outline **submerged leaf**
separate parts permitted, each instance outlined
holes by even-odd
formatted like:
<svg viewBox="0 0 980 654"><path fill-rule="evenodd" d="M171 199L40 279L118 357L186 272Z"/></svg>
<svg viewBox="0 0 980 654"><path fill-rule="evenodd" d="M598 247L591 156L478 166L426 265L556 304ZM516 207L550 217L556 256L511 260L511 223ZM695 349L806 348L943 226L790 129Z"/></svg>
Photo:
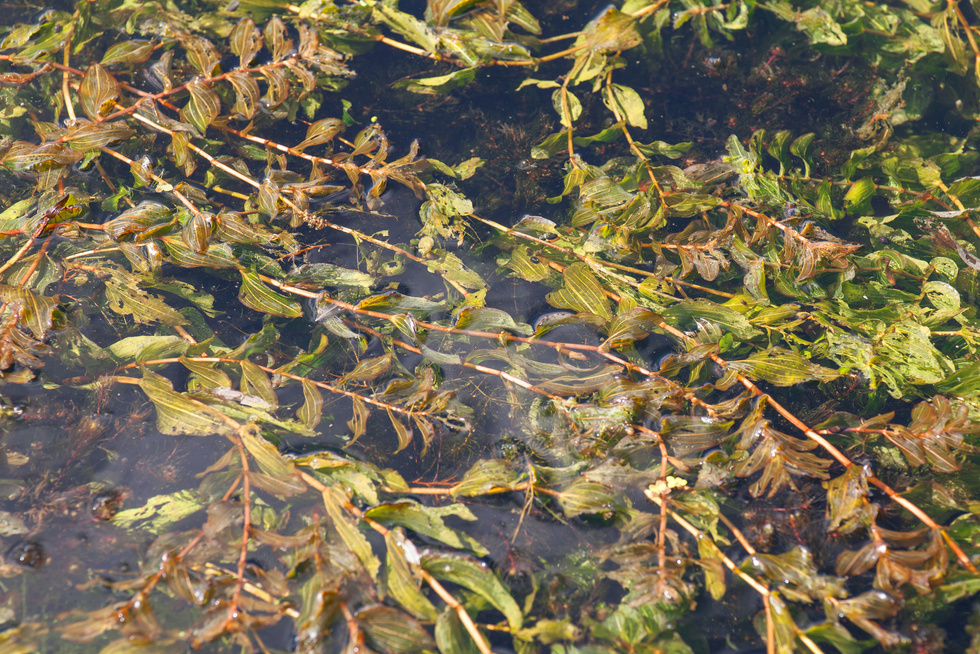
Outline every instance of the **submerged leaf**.
<svg viewBox="0 0 980 654"><path fill-rule="evenodd" d="M261 281L256 273L241 270L242 283L239 293L239 299L245 306L269 314L289 318L296 318L303 315L302 307L295 301L272 290Z"/></svg>
<svg viewBox="0 0 980 654"><path fill-rule="evenodd" d="M215 411L181 393L175 392L169 380L144 368L140 387L155 406L157 415L156 426L161 433L169 435L183 435L206 436L227 432L228 428Z"/></svg>

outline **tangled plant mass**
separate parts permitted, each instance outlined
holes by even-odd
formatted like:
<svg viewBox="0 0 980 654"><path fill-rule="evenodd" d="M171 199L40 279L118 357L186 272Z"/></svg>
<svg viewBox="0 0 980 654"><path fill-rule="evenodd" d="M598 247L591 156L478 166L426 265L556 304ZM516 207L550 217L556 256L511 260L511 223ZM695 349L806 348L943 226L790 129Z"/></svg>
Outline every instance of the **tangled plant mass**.
<svg viewBox="0 0 980 654"><path fill-rule="evenodd" d="M977 225L978 16L957 3L627 1L616 6L491 0L400 3L393 0L142 3L96 0L40 12L18 1L0 35L0 377L3 381L5 558L0 574L35 584L59 565L53 526L95 520L104 539L84 565L65 566L71 597L2 598L4 651L126 652L183 650L490 653L706 652L760 644L769 652L850 652L908 646L977 651L978 417ZM98 475L135 441L165 456L125 467L129 487Z"/></svg>

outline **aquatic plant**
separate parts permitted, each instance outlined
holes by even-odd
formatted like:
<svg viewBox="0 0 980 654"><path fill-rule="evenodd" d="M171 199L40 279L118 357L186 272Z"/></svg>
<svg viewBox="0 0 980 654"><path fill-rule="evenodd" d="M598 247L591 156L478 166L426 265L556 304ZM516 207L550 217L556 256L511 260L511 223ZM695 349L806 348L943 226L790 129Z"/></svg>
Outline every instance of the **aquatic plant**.
<svg viewBox="0 0 980 654"><path fill-rule="evenodd" d="M119 652L205 647L254 651L439 652L707 652L724 644L763 643L769 652L842 650L941 642L980 649L968 603L980 589L976 440L980 385L976 306L976 110L980 72L977 17L956 3L628 1L608 8L479 0L431 0L414 14L392 1L175 3L98 0L21 17L0 29L0 249L0 377L4 382L6 575L30 579L46 561L38 540L53 513L92 515L111 544L140 549L139 564L122 571L92 561L71 569L79 588L70 605L4 601L11 625L0 633L6 651L53 650L73 640L81 651ZM205 447L213 459L184 458L166 474L167 457L138 463L183 485L157 495L95 483L69 490L69 472L114 456L114 443L134 435L169 453ZM31 422L73 426L47 438L70 451L60 472L45 469L45 455L10 437Z"/></svg>

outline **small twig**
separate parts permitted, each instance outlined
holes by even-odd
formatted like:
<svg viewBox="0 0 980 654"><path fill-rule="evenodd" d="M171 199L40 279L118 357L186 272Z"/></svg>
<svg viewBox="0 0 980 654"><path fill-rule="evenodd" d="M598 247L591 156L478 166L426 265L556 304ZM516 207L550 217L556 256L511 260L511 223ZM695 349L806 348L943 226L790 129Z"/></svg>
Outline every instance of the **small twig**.
<svg viewBox="0 0 980 654"><path fill-rule="evenodd" d="M77 119L74 109L69 90L69 60L72 38L75 22L78 16L78 11L76 11L70 24L66 38L63 55L63 60L65 68L62 72L62 92L67 113L73 122Z"/></svg>

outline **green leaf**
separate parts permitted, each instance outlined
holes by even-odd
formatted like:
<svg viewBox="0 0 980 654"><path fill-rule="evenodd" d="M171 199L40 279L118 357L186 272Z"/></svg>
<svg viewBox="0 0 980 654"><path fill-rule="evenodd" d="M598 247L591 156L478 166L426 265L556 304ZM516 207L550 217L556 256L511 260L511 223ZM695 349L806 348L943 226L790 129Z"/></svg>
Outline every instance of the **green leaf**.
<svg viewBox="0 0 980 654"><path fill-rule="evenodd" d="M381 563L374 554L370 544L357 527L358 523L345 508L349 502L348 497L338 488L332 486L326 488L322 493L325 508L337 533L349 550L355 554L369 574L373 580L377 580Z"/></svg>
<svg viewBox="0 0 980 654"><path fill-rule="evenodd" d="M250 18L243 18L233 28L229 36L230 51L239 56L239 68L247 68L263 45L254 21Z"/></svg>
<svg viewBox="0 0 980 654"><path fill-rule="evenodd" d="M231 111L247 119L251 119L256 112L261 94L258 84L252 76L242 73L234 71L226 74L225 78L232 86L235 92L236 99Z"/></svg>
<svg viewBox="0 0 980 654"><path fill-rule="evenodd" d="M464 307L455 315L454 326L458 329L463 329L473 331L486 331L497 332L501 330L508 330L519 335L528 336L534 331L528 324L515 322L509 314L499 309L487 308Z"/></svg>
<svg viewBox="0 0 980 654"><path fill-rule="evenodd" d="M566 268L563 279L564 284L561 289L548 294L547 298L549 303L558 308L565 308L584 313L592 313L606 320L612 319L612 314L608 300L603 292L603 288L595 276L584 263L577 262Z"/></svg>
<svg viewBox="0 0 980 654"><path fill-rule="evenodd" d="M413 543L406 538L404 531L398 526L386 532L384 536L387 549L387 556L383 579L386 588L393 598L413 616L421 620L434 621L440 613L421 590L421 576L416 572L420 558L418 551Z"/></svg>
<svg viewBox="0 0 980 654"><path fill-rule="evenodd" d="M192 381L187 382L190 390L210 389L219 388L231 388L232 382L229 376L223 371L217 368L215 362L207 362L195 361L189 358L181 356L180 361L193 374Z"/></svg>
<svg viewBox="0 0 980 654"><path fill-rule="evenodd" d="M323 403L323 397L321 391L309 380L305 378L301 380L304 396L304 403L297 411L297 419L312 430L320 423L322 417Z"/></svg>
<svg viewBox="0 0 980 654"><path fill-rule="evenodd" d="M871 177L865 177L853 183L848 190L844 197L845 206L849 212L855 211L864 206L864 203L872 197L877 189L877 186Z"/></svg>
<svg viewBox="0 0 980 654"><path fill-rule="evenodd" d="M640 95L633 88L617 84L612 84L604 88L603 101L608 108L617 111L619 115L623 117L628 124L643 129L647 129L647 120L644 114L644 103Z"/></svg>
<svg viewBox="0 0 980 654"><path fill-rule="evenodd" d="M186 52L187 58L191 63L204 78L210 78L216 74L220 60L220 55L212 42L207 39L185 32L180 35L181 43Z"/></svg>
<svg viewBox="0 0 980 654"><path fill-rule="evenodd" d="M395 88L403 89L413 93L429 95L445 94L454 89L469 83L475 78L478 69L473 67L456 70L448 74L426 78L407 78L394 83Z"/></svg>
<svg viewBox="0 0 980 654"><path fill-rule="evenodd" d="M386 292L370 296L360 301L357 305L357 310L385 311L391 313L402 313L409 311L429 312L444 307L443 303L422 298L403 295L395 291L386 291Z"/></svg>
<svg viewBox="0 0 980 654"><path fill-rule="evenodd" d="M662 320L662 316L642 307L637 307L615 318L609 327L607 339L601 346L603 350L616 349L646 337Z"/></svg>
<svg viewBox="0 0 980 654"><path fill-rule="evenodd" d="M268 407L273 410L278 407L278 398L268 377L266 372L250 361L243 359L240 363L242 372L241 383L241 392L247 395L253 395L261 398Z"/></svg>
<svg viewBox="0 0 980 654"><path fill-rule="evenodd" d="M83 153L93 150L97 150L105 146L123 141L134 136L136 132L128 127L120 120L107 123L86 124L76 129L72 129L62 137L62 141L68 144L74 149Z"/></svg>
<svg viewBox="0 0 980 654"><path fill-rule="evenodd" d="M762 380L778 386L791 386L804 381L812 381L829 382L840 376L837 371L815 364L796 352L777 347L772 347L765 351L755 353L747 359L728 362L728 370L740 372L756 380Z"/></svg>
<svg viewBox="0 0 980 654"><path fill-rule="evenodd" d="M452 490L452 496L473 496L512 491L523 478L521 473L513 469L503 460L491 459L477 461L464 475L462 480Z"/></svg>
<svg viewBox="0 0 980 654"><path fill-rule="evenodd" d="M456 611L448 607L437 619L435 627L435 639L441 654L480 654L479 649L461 621Z"/></svg>
<svg viewBox="0 0 980 654"><path fill-rule="evenodd" d="M139 287L139 277L114 264L105 263L102 270L110 275L105 281L105 295L108 309L118 314L130 316L139 324L150 324L157 322L171 326L187 324L187 319L181 314L170 306L159 296L149 294Z"/></svg>
<svg viewBox="0 0 980 654"><path fill-rule="evenodd" d="M829 180L825 180L818 185L815 207L818 211L832 220L837 220L843 217L843 212L834 206L832 195L832 186Z"/></svg>
<svg viewBox="0 0 980 654"><path fill-rule="evenodd" d="M477 273L466 266L459 257L452 253L436 249L430 254L436 254L437 258L428 258L425 263L430 272L437 272L449 281L454 282L467 289L474 290L479 290L487 287L487 282Z"/></svg>
<svg viewBox="0 0 980 654"><path fill-rule="evenodd" d="M337 287L367 289L375 283L375 277L369 274L328 263L310 263L298 267L288 272L283 280L286 284L295 285L310 285L318 288L329 287Z"/></svg>
<svg viewBox="0 0 980 654"><path fill-rule="evenodd" d="M566 516L570 518L585 514L598 514L605 513L615 510L616 499L612 489L605 485L581 477L562 490L557 497L558 502Z"/></svg>
<svg viewBox="0 0 980 654"><path fill-rule="evenodd" d="M228 426L202 403L190 399L184 394L175 392L169 380L145 368L139 386L155 406L157 415L156 424L158 431L166 435L180 435L207 436L228 432Z"/></svg>
<svg viewBox="0 0 980 654"><path fill-rule="evenodd" d="M37 339L45 339L53 326L53 317L59 303L59 296L45 296L21 286L9 286L0 284L0 297L7 306L5 308L7 312L14 310L19 313L19 322L28 328Z"/></svg>
<svg viewBox="0 0 980 654"><path fill-rule="evenodd" d="M827 643L833 646L842 654L860 654L873 646L874 640L859 641L840 623L829 623L815 624L806 630L805 634L815 641Z"/></svg>
<svg viewBox="0 0 980 654"><path fill-rule="evenodd" d="M390 352L378 356L360 360L354 368L341 379L341 384L351 380L358 381L369 381L375 379L382 374L391 368L394 361L394 357Z"/></svg>
<svg viewBox="0 0 980 654"><path fill-rule="evenodd" d="M142 63L150 57L155 48L155 44L151 41L140 41L130 40L128 41L122 41L114 44L107 49L101 60L101 65L106 67L113 66L134 66Z"/></svg>
<svg viewBox="0 0 980 654"><path fill-rule="evenodd" d="M294 149L299 152L305 150L306 148L331 142L335 137L346 129L346 125L342 120L330 117L313 122L307 129L306 136L304 140L298 145Z"/></svg>
<svg viewBox="0 0 980 654"><path fill-rule="evenodd" d="M208 505L196 491L184 489L170 494L156 496L149 498L143 506L120 511L110 520L114 526L130 531L137 531L142 533L159 534L169 530L174 525L193 514L204 509Z"/></svg>
<svg viewBox="0 0 980 654"><path fill-rule="evenodd" d="M560 119L560 124L566 128L571 128L573 123L580 117L582 110L582 106L580 100L570 91L566 88L559 88L554 91L552 95L552 103L554 108Z"/></svg>
<svg viewBox="0 0 980 654"><path fill-rule="evenodd" d="M449 527L444 523L444 518L450 516L469 521L476 521L476 517L464 504L453 504L442 506L429 507L410 500L385 503L366 510L365 516L386 526L399 525L423 535L441 542L455 549L466 549L478 556L485 556L490 552L475 539L460 531Z"/></svg>
<svg viewBox="0 0 980 654"><path fill-rule="evenodd" d="M811 149L815 134L809 133L796 138L790 146L790 152L798 157L803 161L805 168L805 177L809 179L813 166L812 149Z"/></svg>
<svg viewBox="0 0 980 654"><path fill-rule="evenodd" d="M79 104L83 112L92 120L96 120L111 113L119 96L119 85L115 78L111 75L98 63L92 63L86 71L80 84L78 93L79 97Z"/></svg>
<svg viewBox="0 0 980 654"><path fill-rule="evenodd" d="M648 144L636 143L636 147L647 157L662 156L673 159L677 159L690 150L694 146L693 142L683 142L675 144L669 144L663 141L654 141ZM577 137L575 141L577 145L579 140Z"/></svg>
<svg viewBox="0 0 980 654"><path fill-rule="evenodd" d="M760 330L753 326L747 318L728 306L715 304L707 300L699 299L694 300L686 299L668 307L660 313L668 323L683 328L691 321L704 320L719 327L724 331L731 333L740 340L749 340L762 334Z"/></svg>
<svg viewBox="0 0 980 654"><path fill-rule="evenodd" d="M628 50L640 44L642 40L636 26L636 19L610 6L591 21L577 38L573 45L573 49L585 48L602 53L609 53Z"/></svg>
<svg viewBox="0 0 980 654"><path fill-rule="evenodd" d="M272 290L261 281L256 273L243 270L239 270L242 277L242 283L239 294L239 300L247 307L267 314L289 318L296 318L304 315L301 305L297 302Z"/></svg>
<svg viewBox="0 0 980 654"><path fill-rule="evenodd" d="M390 607L378 605L360 610L355 615L356 620L366 633L371 644L384 652L392 654L416 654L435 645L428 633L417 621L405 613Z"/></svg>
<svg viewBox="0 0 980 654"><path fill-rule="evenodd" d="M436 578L457 584L481 596L505 616L512 632L519 631L523 622L523 613L508 591L487 566L469 557L461 555L427 552L422 555L421 566Z"/></svg>
<svg viewBox="0 0 980 654"><path fill-rule="evenodd" d="M147 335L123 338L110 345L107 349L118 361L126 363L147 361L184 355L190 344L184 339L176 335L164 336L153 336Z"/></svg>
<svg viewBox="0 0 980 654"><path fill-rule="evenodd" d="M406 448L411 443L413 432L411 426L406 424L401 420L395 416L394 412L390 408L386 411L396 433L398 445L395 451L396 454Z"/></svg>
<svg viewBox="0 0 980 654"><path fill-rule="evenodd" d="M698 538L699 563L704 571L705 577L705 586L712 598L717 601L724 597L726 591L725 570L722 560L722 553L711 539L707 537Z"/></svg>
<svg viewBox="0 0 980 654"><path fill-rule="evenodd" d="M467 216L472 214L474 210L471 201L458 192L444 185L436 183L427 184L425 188L426 194L433 206L438 212L447 217L458 216Z"/></svg>
<svg viewBox="0 0 980 654"><path fill-rule="evenodd" d="M812 43L822 43L832 46L843 46L847 44L848 40L840 25L836 22L826 10L820 7L814 7L799 13L796 18L797 29L807 34Z"/></svg>
<svg viewBox="0 0 980 654"><path fill-rule="evenodd" d="M186 85L191 97L181 111L181 116L184 121L188 122L196 128L199 134L204 135L208 127L220 112L220 100L207 83L195 77Z"/></svg>
<svg viewBox="0 0 980 654"><path fill-rule="evenodd" d="M82 159L82 154L65 145L57 143L45 143L40 145L16 140L6 151L0 160L9 169L18 172L41 172L46 169L71 166Z"/></svg>
<svg viewBox="0 0 980 654"><path fill-rule="evenodd" d="M252 424L239 431L239 435L245 448L263 471L274 477L287 477L297 475L294 465L282 456L274 445L265 439L261 431L256 425Z"/></svg>
<svg viewBox="0 0 980 654"><path fill-rule="evenodd" d="M789 154L789 140L792 134L787 130L782 130L774 135L767 148L769 154L779 161L779 175L784 177L791 168L791 164Z"/></svg>
<svg viewBox="0 0 980 654"><path fill-rule="evenodd" d="M848 467L842 475L824 483L827 493L827 516L829 521L828 530L832 532L837 531L846 534L853 532L872 517L874 510L869 508L867 500L869 492L866 471L859 466L853 465Z"/></svg>
<svg viewBox="0 0 980 654"><path fill-rule="evenodd" d="M372 3L371 7L381 21L388 25L391 29L420 46L428 52L435 52L438 39L434 31L427 26L424 22L407 13L395 9L382 3Z"/></svg>

